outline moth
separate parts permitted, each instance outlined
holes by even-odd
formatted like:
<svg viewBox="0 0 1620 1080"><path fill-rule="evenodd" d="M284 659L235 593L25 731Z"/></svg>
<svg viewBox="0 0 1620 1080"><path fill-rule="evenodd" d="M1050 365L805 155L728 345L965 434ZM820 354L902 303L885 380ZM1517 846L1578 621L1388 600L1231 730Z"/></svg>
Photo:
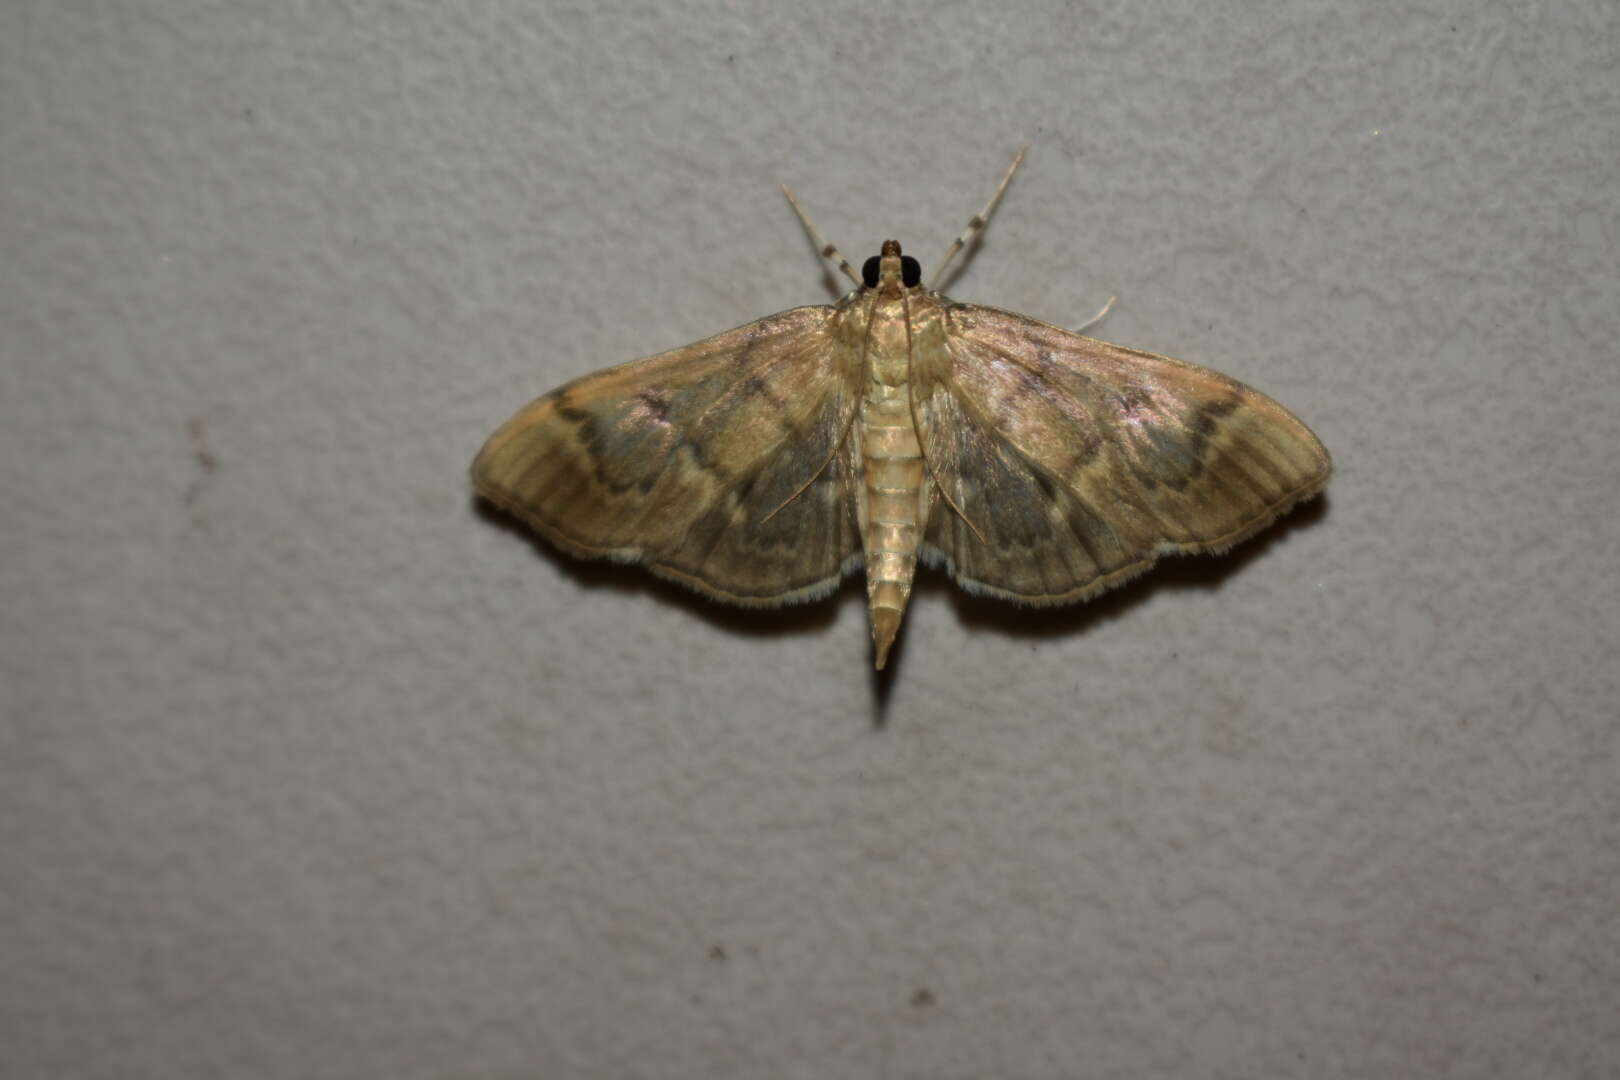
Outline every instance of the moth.
<svg viewBox="0 0 1620 1080"><path fill-rule="evenodd" d="M941 566L964 589L1032 606L1084 601L1143 572L1162 555L1223 552L1324 488L1331 469L1329 454L1307 426L1272 399L1215 370L1094 339L1007 310L957 302L921 282L920 265L888 239L859 273L820 234L785 184L783 190L820 253L856 283L836 304L794 308L681 348L586 375L539 397L493 434L471 465L476 491L572 556L634 562L716 600L755 608L806 602L830 595L845 576L864 565L876 668L883 669L904 614L918 563ZM949 248L932 282L988 221L1025 154L1021 149L988 203Z"/></svg>

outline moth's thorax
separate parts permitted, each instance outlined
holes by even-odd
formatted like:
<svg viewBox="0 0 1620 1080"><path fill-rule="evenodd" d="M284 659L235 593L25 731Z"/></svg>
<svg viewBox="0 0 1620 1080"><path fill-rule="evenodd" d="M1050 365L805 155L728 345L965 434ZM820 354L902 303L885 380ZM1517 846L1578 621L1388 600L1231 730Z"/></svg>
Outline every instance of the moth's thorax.
<svg viewBox="0 0 1620 1080"><path fill-rule="evenodd" d="M890 299L876 294L871 299L871 314L869 318L866 355L870 380L887 386L902 386L908 381L910 372L911 340L908 312L908 296L901 294Z"/></svg>
<svg viewBox="0 0 1620 1080"><path fill-rule="evenodd" d="M941 306L937 296L920 287L909 287L892 297L887 297L870 288L857 291L840 304L843 325L840 334L853 356L859 358L869 380L889 386L901 386L909 380L913 360L924 343L937 344L941 336Z"/></svg>

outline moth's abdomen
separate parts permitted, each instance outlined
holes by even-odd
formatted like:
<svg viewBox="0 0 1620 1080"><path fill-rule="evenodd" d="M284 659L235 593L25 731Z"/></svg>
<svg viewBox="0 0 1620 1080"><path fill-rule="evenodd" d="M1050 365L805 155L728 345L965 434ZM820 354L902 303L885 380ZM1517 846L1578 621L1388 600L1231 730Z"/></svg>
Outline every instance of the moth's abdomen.
<svg viewBox="0 0 1620 1080"><path fill-rule="evenodd" d="M909 386L905 383L895 386L872 381L861 406L861 448L864 480L859 504L869 601L877 668L883 668L910 595L924 519L923 508L925 469L910 407Z"/></svg>

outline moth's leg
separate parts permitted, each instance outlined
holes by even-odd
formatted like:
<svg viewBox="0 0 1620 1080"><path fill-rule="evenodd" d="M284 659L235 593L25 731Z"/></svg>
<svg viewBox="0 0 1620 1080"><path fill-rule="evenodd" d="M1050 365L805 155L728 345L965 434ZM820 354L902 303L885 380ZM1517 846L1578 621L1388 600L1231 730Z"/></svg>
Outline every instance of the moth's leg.
<svg viewBox="0 0 1620 1080"><path fill-rule="evenodd" d="M1028 150L1027 146L1019 149L1012 162L993 195L983 209L970 220L967 227L956 239L947 251L940 265L931 279L929 289L936 288L942 280L945 270L954 258L985 226L1000 201L1012 178Z"/></svg>
<svg viewBox="0 0 1620 1080"><path fill-rule="evenodd" d="M1117 300L1117 296L1111 296L1098 312L1084 323L1071 329L1073 333L1082 334L1102 321L1109 313Z"/></svg>
<svg viewBox="0 0 1620 1080"><path fill-rule="evenodd" d="M782 189L793 209L816 246L821 256L833 262L858 286L862 285L861 278L833 244L826 241L796 199L790 187L783 183Z"/></svg>

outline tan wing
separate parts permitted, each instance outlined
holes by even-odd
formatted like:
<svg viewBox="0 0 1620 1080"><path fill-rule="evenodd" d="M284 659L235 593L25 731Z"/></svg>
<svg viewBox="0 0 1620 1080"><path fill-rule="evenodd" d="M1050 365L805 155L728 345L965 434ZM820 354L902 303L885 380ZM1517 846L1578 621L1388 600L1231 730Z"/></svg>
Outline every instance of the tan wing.
<svg viewBox="0 0 1620 1080"><path fill-rule="evenodd" d="M753 607L813 599L834 589L860 545L850 501L851 459L842 450L859 397L858 357L846 357L834 338L834 308L806 307L784 312L689 346L577 379L530 404L492 436L472 465L476 490L573 555L633 561L718 599Z"/></svg>
<svg viewBox="0 0 1620 1080"><path fill-rule="evenodd" d="M924 542L964 587L1036 605L1083 600L1142 572L1164 553L1219 552L1257 532L1300 500L1320 492L1330 472L1330 456L1308 428L1276 402L1239 382L1206 368L1088 338L1014 313L947 302L942 334L917 352L913 362L913 403L923 454L947 505L936 505Z"/></svg>

